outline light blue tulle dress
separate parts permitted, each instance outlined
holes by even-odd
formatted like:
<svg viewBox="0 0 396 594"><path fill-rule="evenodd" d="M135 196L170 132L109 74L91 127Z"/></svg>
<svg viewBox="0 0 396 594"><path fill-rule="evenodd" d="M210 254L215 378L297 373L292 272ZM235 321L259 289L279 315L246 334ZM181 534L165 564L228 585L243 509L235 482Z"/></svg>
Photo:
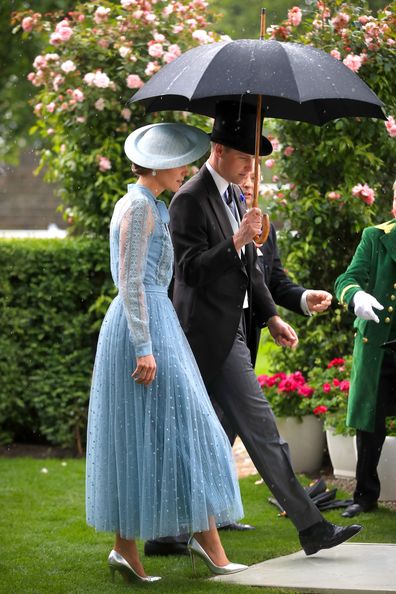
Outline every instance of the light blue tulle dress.
<svg viewBox="0 0 396 594"><path fill-rule="evenodd" d="M116 532L125 538L150 539L207 530L211 515L218 526L237 520L243 515L239 489L230 445L213 409L194 358L167 293L173 266L173 250L167 226L169 215L165 204L157 199L142 185L129 185L127 194L116 204L110 227L111 272L119 293L112 302L103 322L98 343L93 376L89 409L87 447L86 500L87 522L98 530ZM157 365L156 379L147 387L136 383L130 376L136 365L136 357L150 354L154 355Z"/></svg>

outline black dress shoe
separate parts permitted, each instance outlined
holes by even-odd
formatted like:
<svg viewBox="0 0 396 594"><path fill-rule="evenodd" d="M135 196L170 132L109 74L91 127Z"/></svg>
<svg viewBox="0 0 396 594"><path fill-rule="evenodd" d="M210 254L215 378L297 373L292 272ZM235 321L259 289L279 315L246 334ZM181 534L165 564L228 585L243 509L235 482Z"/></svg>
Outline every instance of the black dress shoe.
<svg viewBox="0 0 396 594"><path fill-rule="evenodd" d="M361 530L362 526L357 524L345 527L338 526L327 521L323 520L300 532L299 535L301 545L306 555L311 555L322 549L329 549L342 543L354 536Z"/></svg>
<svg viewBox="0 0 396 594"><path fill-rule="evenodd" d="M365 506L358 503L353 503L345 509L345 510L341 515L341 516L346 517L353 517L362 513L368 512L377 509L378 505L376 503L369 506Z"/></svg>
<svg viewBox="0 0 396 594"><path fill-rule="evenodd" d="M147 556L158 556L181 555L188 555L187 542L164 542L156 540L147 540L144 545L144 554Z"/></svg>
<svg viewBox="0 0 396 594"><path fill-rule="evenodd" d="M248 524L236 523L231 523L226 525L219 528L219 530L234 531L246 531L253 530L256 528L253 526Z"/></svg>

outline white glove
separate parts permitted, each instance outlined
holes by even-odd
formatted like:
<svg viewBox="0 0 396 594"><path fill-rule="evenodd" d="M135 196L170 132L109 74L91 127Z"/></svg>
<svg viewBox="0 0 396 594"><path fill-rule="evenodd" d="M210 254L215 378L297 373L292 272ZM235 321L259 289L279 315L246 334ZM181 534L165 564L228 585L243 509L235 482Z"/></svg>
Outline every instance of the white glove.
<svg viewBox="0 0 396 594"><path fill-rule="evenodd" d="M364 291L357 291L353 298L354 304L354 312L356 316L364 320L371 320L379 324L379 319L373 310L373 308L380 310L384 309L382 305L376 300L376 298L369 294Z"/></svg>

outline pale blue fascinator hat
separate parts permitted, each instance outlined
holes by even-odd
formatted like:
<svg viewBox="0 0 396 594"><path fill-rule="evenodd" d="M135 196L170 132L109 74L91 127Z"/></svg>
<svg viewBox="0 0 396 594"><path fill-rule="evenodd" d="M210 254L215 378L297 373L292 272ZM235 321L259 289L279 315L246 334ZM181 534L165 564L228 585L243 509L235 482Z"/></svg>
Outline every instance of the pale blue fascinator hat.
<svg viewBox="0 0 396 594"><path fill-rule="evenodd" d="M159 123L144 126L133 131L127 138L124 145L124 149L127 156L134 164L150 169L158 170L176 168L193 162L201 157L208 151L210 143L209 136L198 128L181 123Z"/></svg>

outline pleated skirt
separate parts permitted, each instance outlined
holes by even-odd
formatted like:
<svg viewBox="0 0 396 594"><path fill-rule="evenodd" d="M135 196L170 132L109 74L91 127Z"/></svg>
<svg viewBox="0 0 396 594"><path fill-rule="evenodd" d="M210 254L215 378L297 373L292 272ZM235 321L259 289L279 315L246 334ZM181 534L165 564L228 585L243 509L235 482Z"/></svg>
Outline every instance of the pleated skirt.
<svg viewBox="0 0 396 594"><path fill-rule="evenodd" d="M130 336L121 298L117 296L112 303L103 322L98 342L92 382L88 420L86 476L86 503L87 523L100 531L118 532L123 538L138 538L149 539L190 533L209 529L209 518L213 517L218 527L242 518L243 513L235 467L229 442L213 409L197 366L172 304L164 287L146 289L146 294L154 356L157 364L157 377L148 388L135 383L131 375L136 366L136 356Z"/></svg>

